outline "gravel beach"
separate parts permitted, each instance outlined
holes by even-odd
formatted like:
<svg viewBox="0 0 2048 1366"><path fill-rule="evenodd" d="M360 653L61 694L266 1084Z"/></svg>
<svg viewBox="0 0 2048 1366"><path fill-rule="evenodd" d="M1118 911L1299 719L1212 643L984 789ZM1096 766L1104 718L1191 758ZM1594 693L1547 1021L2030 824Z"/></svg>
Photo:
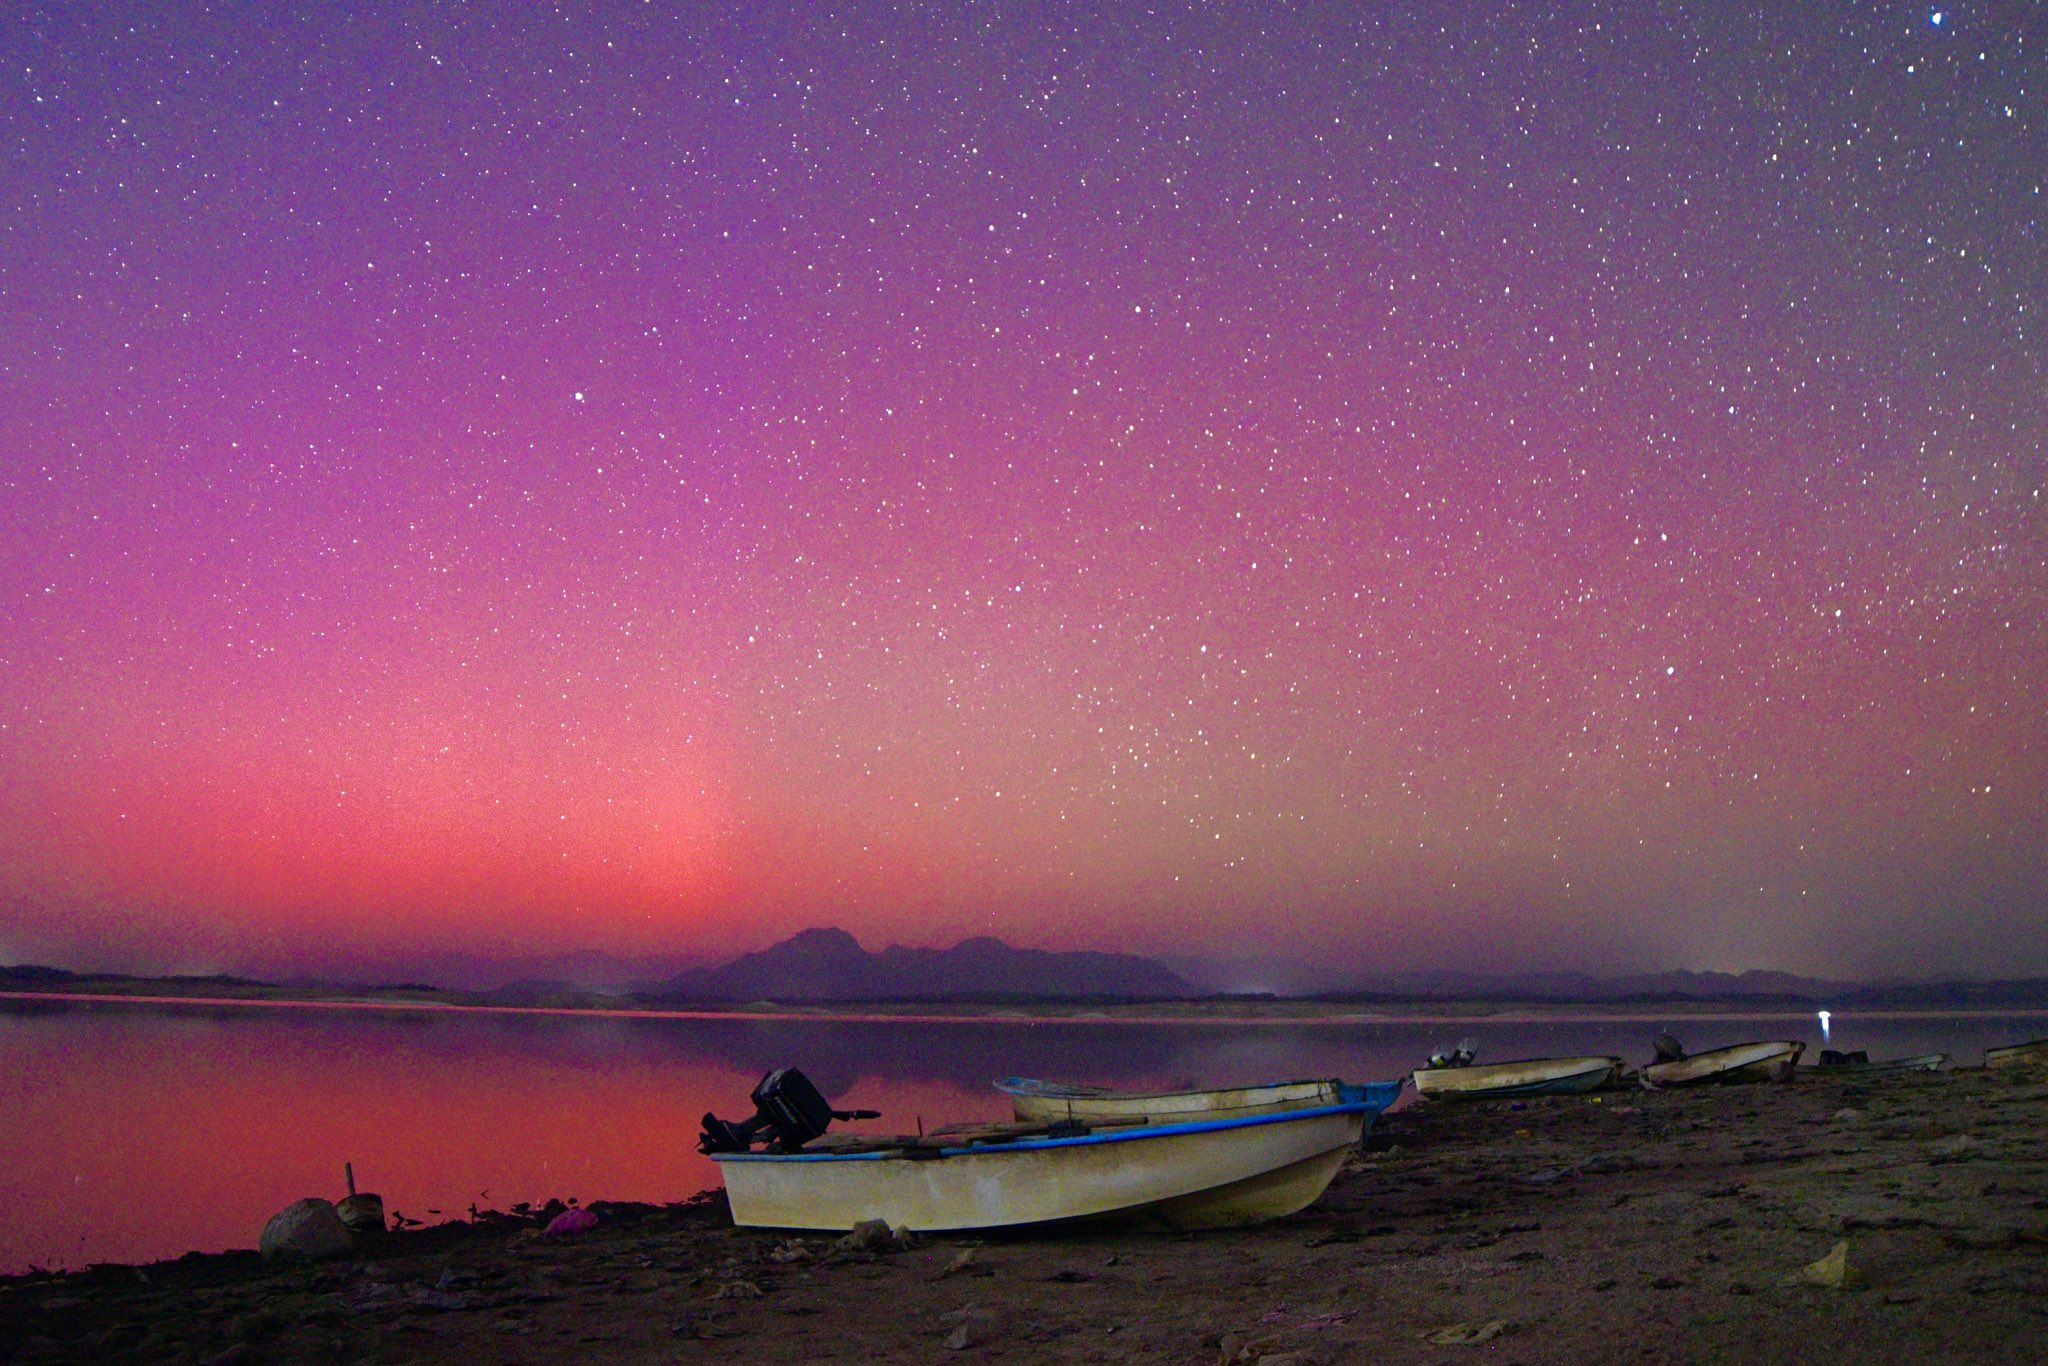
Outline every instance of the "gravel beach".
<svg viewBox="0 0 2048 1366"><path fill-rule="evenodd" d="M1226 1363L1672 1361L2038 1362L2048 1323L2048 1074L1967 1071L1861 1078L1802 1073L1791 1083L1404 1109L1385 1116L1322 1200L1298 1217L1247 1230L1171 1236L1071 1232L1001 1237L917 1237L863 1249L730 1227L719 1194L668 1207L595 1205L599 1226L574 1238L543 1237L538 1212L371 1237L348 1260L284 1267L243 1252L0 1281L0 1362L696 1362L945 1361Z"/></svg>

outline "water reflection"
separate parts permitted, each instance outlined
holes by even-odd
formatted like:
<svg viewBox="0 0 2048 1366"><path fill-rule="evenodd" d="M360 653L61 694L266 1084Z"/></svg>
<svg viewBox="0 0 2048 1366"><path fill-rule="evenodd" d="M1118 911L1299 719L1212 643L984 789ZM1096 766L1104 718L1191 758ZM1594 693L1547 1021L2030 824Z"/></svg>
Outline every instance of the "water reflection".
<svg viewBox="0 0 2048 1366"><path fill-rule="evenodd" d="M343 1161L394 1210L425 1220L553 1196L669 1201L716 1184L715 1168L693 1150L698 1119L707 1108L738 1117L758 1076L775 1066L800 1065L836 1103L880 1109L885 1118L859 1127L897 1131L954 1120L1007 1117L991 1078L1016 1073L1134 1087L1249 1083L1303 1075L1368 1079L1401 1075L1444 1038L1472 1034L1484 1061L1545 1054L1618 1053L1640 1062L1659 1020L1367 1025L1148 1025L643 1018L33 1002L0 1004L0 1272L252 1246L266 1216L304 1194L340 1195ZM1836 1015L1833 1044L1883 1057L1946 1049L1974 1062L1977 1049L2027 1032L2008 1021L1980 1018L1867 1021ZM1814 1015L1673 1024L1693 1051L1756 1037L1814 1038Z"/></svg>

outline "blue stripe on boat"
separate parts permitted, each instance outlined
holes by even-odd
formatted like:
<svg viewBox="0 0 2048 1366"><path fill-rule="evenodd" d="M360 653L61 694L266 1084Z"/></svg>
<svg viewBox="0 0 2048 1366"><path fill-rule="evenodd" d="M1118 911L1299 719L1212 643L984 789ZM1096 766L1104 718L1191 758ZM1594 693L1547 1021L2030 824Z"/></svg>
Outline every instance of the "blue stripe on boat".
<svg viewBox="0 0 2048 1366"><path fill-rule="evenodd" d="M969 1145L936 1149L936 1156L1010 1152L1092 1145L1164 1136L1244 1128L1336 1114L1364 1113L1369 1121L1397 1096L1401 1082L1383 1082L1343 1088L1359 1092L1363 1098L1336 1105L1285 1111L1246 1117L1110 1130L1070 1137L1021 1139L1013 1142ZM905 1148L855 1153L713 1153L713 1161L812 1161L870 1161L905 1157Z"/></svg>

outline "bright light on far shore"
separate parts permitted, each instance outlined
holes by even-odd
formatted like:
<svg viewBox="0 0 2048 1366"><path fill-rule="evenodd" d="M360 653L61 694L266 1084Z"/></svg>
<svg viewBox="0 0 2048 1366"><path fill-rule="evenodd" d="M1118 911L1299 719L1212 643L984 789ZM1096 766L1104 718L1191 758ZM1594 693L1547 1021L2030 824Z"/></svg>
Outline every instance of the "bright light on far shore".
<svg viewBox="0 0 2048 1366"><path fill-rule="evenodd" d="M1827 1010L1821 1010L1817 1013L1824 1039L1830 1038L1830 1024L1831 1012Z"/></svg>

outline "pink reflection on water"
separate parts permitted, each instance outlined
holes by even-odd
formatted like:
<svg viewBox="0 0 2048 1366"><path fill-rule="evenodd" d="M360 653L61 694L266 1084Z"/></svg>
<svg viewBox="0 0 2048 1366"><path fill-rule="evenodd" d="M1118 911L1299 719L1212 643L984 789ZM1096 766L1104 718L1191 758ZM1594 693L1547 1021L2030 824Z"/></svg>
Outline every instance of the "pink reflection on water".
<svg viewBox="0 0 2048 1366"><path fill-rule="evenodd" d="M185 1009L162 1013L92 1010L40 1015L0 1014L0 1199L0 1273L102 1261L143 1261L254 1245L267 1217L298 1197L344 1195L343 1163L353 1161L359 1188L382 1194L388 1210L431 1222L547 1197L674 1202L718 1183L716 1166L693 1149L703 1111L743 1117L758 1069L675 1052L651 1054L603 1036L466 1031L383 1022L375 1029L338 1027L331 1014L310 1028L252 1028L248 1012ZM917 1121L1000 1117L1001 1100L983 1086L861 1079L845 1099L885 1114L860 1128L912 1129Z"/></svg>

